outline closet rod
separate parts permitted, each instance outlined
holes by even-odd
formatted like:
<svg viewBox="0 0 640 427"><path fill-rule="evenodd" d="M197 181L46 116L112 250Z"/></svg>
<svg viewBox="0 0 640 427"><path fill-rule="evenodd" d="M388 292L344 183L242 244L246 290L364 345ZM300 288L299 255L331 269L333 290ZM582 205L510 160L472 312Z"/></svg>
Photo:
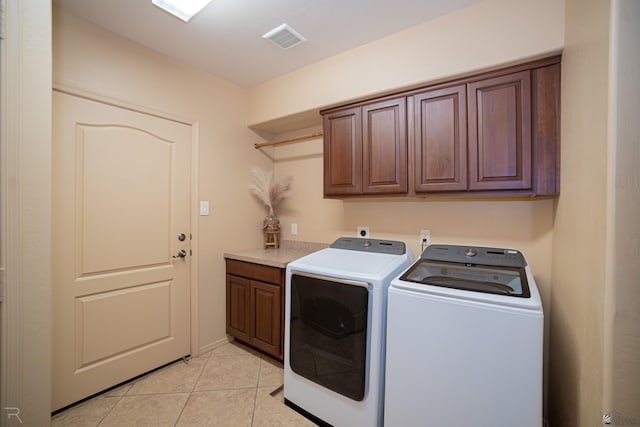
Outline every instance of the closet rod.
<svg viewBox="0 0 640 427"><path fill-rule="evenodd" d="M261 143L256 143L255 146L256 149L262 147L276 145L280 144L293 142L319 137L324 134L321 132L314 132L314 133L278 140Z"/></svg>

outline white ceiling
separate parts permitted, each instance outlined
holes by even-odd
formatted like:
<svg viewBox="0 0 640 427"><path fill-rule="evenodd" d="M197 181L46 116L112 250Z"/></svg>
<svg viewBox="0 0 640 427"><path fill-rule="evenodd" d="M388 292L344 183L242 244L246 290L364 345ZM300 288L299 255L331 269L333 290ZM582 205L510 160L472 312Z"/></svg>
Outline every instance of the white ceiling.
<svg viewBox="0 0 640 427"><path fill-rule="evenodd" d="M187 24L152 5L151 0L53 0L56 4L71 13L84 18L115 33L176 59L197 66L243 87L249 88L278 76L380 38L468 6L481 0L215 0ZM308 41L288 50L282 50L260 36L282 23L287 23L304 36Z"/></svg>

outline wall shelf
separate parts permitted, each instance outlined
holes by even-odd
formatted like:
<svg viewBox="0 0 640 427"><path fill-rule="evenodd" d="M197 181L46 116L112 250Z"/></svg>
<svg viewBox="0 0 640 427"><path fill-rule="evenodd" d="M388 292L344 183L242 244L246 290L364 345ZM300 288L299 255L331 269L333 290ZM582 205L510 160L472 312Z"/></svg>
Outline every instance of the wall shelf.
<svg viewBox="0 0 640 427"><path fill-rule="evenodd" d="M260 143L256 143L255 146L256 149L268 146L278 145L281 144L297 142L314 138L320 137L324 136L322 132L313 132L315 133L308 134L277 140Z"/></svg>

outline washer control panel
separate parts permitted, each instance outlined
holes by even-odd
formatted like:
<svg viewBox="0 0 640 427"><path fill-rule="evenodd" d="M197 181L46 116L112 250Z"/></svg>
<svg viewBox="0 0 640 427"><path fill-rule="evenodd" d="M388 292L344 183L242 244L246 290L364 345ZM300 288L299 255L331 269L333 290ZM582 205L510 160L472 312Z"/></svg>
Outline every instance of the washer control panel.
<svg viewBox="0 0 640 427"><path fill-rule="evenodd" d="M454 245L431 245L422 253L421 258L436 261L476 264L521 268L527 265L525 258L519 250L512 249L481 247L477 247Z"/></svg>

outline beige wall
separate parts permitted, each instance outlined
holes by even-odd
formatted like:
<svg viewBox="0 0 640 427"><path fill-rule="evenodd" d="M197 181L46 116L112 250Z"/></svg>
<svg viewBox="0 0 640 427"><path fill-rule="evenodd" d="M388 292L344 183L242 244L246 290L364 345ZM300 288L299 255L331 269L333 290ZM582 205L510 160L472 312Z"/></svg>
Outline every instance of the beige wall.
<svg viewBox="0 0 640 427"><path fill-rule="evenodd" d="M313 113L324 107L375 94L435 81L542 56L561 51L563 43L564 5L563 0L485 0L469 7L343 53L277 78L251 89L249 123L257 128L271 129L278 120L291 115L295 127L296 115L305 112Z"/></svg>
<svg viewBox="0 0 640 427"><path fill-rule="evenodd" d="M640 222L637 215L640 202L640 149L637 116L640 105L640 91L637 77L640 72L640 53L637 48L640 4L627 0L567 0L566 7L565 52L563 57L562 192L557 204L554 231L551 306L551 421L553 426L602 426L603 415L613 414L612 425L640 424L640 369L638 363L640 356L640 290L639 286Z"/></svg>
<svg viewBox="0 0 640 427"><path fill-rule="evenodd" d="M609 146L608 215L606 295L605 300L605 375L603 412L608 413L615 412L625 418L619 422L635 420L635 424L640 424L640 264L640 221L639 217L640 195L640 132L637 119L640 108L640 86L637 79L640 74L640 51L637 44L640 39L640 2L629 0L612 0L610 75Z"/></svg>
<svg viewBox="0 0 640 427"><path fill-rule="evenodd" d="M196 199L210 201L211 215L199 217L197 239L194 254L198 260L199 340L200 347L206 347L225 339L225 289L223 251L255 247L262 243L260 225L265 213L248 191L250 179L249 168L252 164L271 168L271 160L265 153L254 149L252 144L261 140L246 126L248 94L245 90L197 69L171 60L59 10L54 10L54 85L79 89L122 102L198 124L199 175ZM197 210L197 203L192 208Z"/></svg>
<svg viewBox="0 0 640 427"><path fill-rule="evenodd" d="M550 406L552 426L601 426L603 411L603 386L604 318L607 193L608 92L609 26L610 1L598 0L566 0L565 48L563 58L562 97L562 134L561 195L558 201L555 221L553 251L551 322Z"/></svg>

